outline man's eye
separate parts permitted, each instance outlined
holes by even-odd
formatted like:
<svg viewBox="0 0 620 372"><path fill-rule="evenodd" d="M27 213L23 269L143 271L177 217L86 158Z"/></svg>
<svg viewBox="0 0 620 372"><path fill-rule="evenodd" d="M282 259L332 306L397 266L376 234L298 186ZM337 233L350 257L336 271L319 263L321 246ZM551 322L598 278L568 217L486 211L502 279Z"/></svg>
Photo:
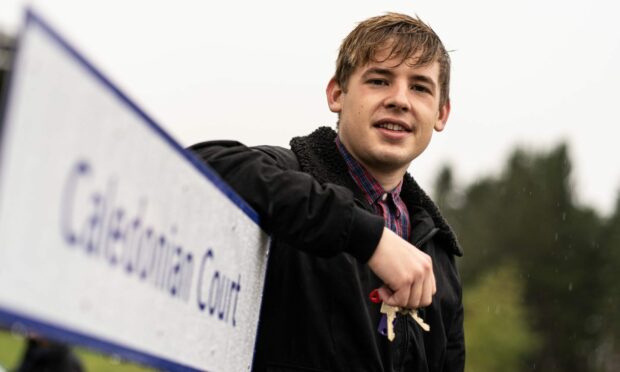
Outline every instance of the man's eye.
<svg viewBox="0 0 620 372"><path fill-rule="evenodd" d="M382 79L370 79L369 78L368 83L372 85L383 86L387 85L387 81Z"/></svg>
<svg viewBox="0 0 620 372"><path fill-rule="evenodd" d="M431 93L430 89L423 85L417 85L417 84L412 86L412 90L419 92L427 93Z"/></svg>

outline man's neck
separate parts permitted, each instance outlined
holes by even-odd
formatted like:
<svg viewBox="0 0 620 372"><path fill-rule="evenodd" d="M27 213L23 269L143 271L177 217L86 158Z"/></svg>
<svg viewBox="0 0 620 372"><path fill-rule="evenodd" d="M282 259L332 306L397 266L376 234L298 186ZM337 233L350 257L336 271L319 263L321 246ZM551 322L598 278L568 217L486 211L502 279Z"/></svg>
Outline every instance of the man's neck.
<svg viewBox="0 0 620 372"><path fill-rule="evenodd" d="M360 166L375 179L376 182L386 191L391 191L397 187L402 180L407 170L408 166L395 167L386 167L385 164L378 164L374 166L367 164L359 159L350 152L337 136L335 142L346 161L346 159L350 159Z"/></svg>
<svg viewBox="0 0 620 372"><path fill-rule="evenodd" d="M406 168L387 171L384 170L380 171L366 165L364 165L368 171L386 191L390 191L397 187L402 180L406 172Z"/></svg>

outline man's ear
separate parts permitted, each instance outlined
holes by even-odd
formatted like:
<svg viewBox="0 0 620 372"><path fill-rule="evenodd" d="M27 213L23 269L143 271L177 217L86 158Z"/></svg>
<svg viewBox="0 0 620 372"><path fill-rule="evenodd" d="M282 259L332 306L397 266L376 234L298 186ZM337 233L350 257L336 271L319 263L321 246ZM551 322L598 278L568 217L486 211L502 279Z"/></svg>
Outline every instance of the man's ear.
<svg viewBox="0 0 620 372"><path fill-rule="evenodd" d="M450 100L449 100L438 110L438 115L434 129L438 132L442 131L445 127L450 113L451 107Z"/></svg>
<svg viewBox="0 0 620 372"><path fill-rule="evenodd" d="M340 86L335 77L332 77L329 82L326 89L326 94L329 108L332 112L336 113L340 113L342 108L341 99L343 92Z"/></svg>

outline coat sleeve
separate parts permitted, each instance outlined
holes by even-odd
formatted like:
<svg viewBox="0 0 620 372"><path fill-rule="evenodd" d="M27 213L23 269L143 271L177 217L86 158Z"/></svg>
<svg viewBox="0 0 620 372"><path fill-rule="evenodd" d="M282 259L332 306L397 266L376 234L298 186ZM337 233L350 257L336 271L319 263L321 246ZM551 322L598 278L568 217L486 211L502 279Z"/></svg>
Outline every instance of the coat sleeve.
<svg viewBox="0 0 620 372"><path fill-rule="evenodd" d="M283 241L299 249L320 257L330 257L342 252L348 252L362 262L366 262L372 255L381 237L384 224L382 218L356 206L352 192L346 188L332 184L320 184L311 176L305 173L290 169L275 156L270 156L266 152L249 148L239 142L229 141L212 141L194 145L189 149L219 174L259 215L261 225L266 232Z"/></svg>

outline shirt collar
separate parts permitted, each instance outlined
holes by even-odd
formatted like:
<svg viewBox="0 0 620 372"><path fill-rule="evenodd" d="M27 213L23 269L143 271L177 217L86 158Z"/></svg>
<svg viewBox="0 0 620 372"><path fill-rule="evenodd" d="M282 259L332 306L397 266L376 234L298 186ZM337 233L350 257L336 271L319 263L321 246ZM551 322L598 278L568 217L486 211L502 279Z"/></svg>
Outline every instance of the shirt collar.
<svg viewBox="0 0 620 372"><path fill-rule="evenodd" d="M355 159L341 142L337 135L335 141L338 149L345 161L347 165L349 173L357 184L361 189L370 203L373 204L378 202L382 199L383 195L388 193L384 189L375 178L375 177L366 170L364 166ZM390 193L394 201L399 201L403 182L401 181Z"/></svg>

